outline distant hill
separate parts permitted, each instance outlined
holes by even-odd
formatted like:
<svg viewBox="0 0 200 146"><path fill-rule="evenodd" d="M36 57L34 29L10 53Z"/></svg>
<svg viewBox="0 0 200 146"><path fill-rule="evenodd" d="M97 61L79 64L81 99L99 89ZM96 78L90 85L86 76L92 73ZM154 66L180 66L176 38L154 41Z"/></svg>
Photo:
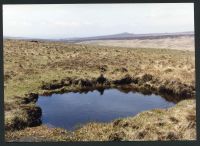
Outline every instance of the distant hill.
<svg viewBox="0 0 200 146"><path fill-rule="evenodd" d="M37 40L54 41L71 42L81 42L85 41L100 40L123 40L140 39L156 39L170 37L170 38L172 37L189 36L194 36L194 32L190 31L186 32L182 32L170 33L158 33L140 34L135 34L126 32L117 34L108 35L96 36L88 37L72 38L54 39L42 39L38 38L24 37L14 37L4 36L4 39L12 39L29 40Z"/></svg>
<svg viewBox="0 0 200 146"><path fill-rule="evenodd" d="M90 37L77 38L65 39L60 39L60 41L75 42L91 41L94 40L123 40L140 39L156 39L169 37L173 37L188 36L194 36L194 32L190 32L192 31L188 32L184 32L168 33L157 33L141 34L134 34L125 32L123 33L116 34L110 35L106 35Z"/></svg>

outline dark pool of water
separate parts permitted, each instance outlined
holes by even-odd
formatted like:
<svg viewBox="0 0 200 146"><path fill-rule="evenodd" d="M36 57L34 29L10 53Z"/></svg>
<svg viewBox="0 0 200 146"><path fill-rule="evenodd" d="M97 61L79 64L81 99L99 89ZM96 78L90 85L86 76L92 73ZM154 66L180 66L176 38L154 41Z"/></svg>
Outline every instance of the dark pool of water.
<svg viewBox="0 0 200 146"><path fill-rule="evenodd" d="M175 103L167 101L165 99L157 95L151 94L153 95L145 95L138 93L128 92L130 93L125 93L116 89L105 89L107 90L97 91L97 90L86 93L71 93L73 92L62 94L54 94L50 96L40 96L37 103L42 109L42 120L43 124L47 124L49 126L56 127L60 127L64 128L68 130L73 130L79 125L94 121L99 122L108 122L118 118L133 116L143 111L158 108L167 108L173 106Z"/></svg>

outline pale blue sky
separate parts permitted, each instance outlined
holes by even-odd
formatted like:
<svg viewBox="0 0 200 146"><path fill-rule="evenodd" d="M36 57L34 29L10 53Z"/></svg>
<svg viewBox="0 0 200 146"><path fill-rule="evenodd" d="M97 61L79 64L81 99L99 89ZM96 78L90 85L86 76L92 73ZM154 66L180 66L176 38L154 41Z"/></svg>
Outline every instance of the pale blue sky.
<svg viewBox="0 0 200 146"><path fill-rule="evenodd" d="M158 33L171 32L194 31L194 9L192 3L182 3L180 4L171 3L167 4L79 4L45 5L3 5L3 36L24 37L49 38L62 38L75 37L96 36L100 35L120 33L124 32L135 33Z"/></svg>

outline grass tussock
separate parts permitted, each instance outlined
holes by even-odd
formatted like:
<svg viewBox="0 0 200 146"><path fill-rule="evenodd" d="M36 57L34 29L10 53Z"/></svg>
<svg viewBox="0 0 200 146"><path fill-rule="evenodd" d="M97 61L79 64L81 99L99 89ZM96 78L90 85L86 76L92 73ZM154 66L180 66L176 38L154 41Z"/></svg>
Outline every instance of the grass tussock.
<svg viewBox="0 0 200 146"><path fill-rule="evenodd" d="M61 129L55 128L48 128L44 126L40 126L31 128L27 128L21 131L9 132L9 130L6 134L6 140L23 141L28 141L31 137L33 141L139 141L152 140L150 141L159 140L196 140L196 123L195 112L196 108L194 100L184 100L179 103L174 107L167 109L157 109L143 112L139 114L134 117L130 117L121 119L117 119L109 123L89 123L76 130L72 132Z"/></svg>
<svg viewBox="0 0 200 146"><path fill-rule="evenodd" d="M152 91L166 93L171 96L169 98L174 99L175 95L179 95L181 98L188 97L194 97L195 91L195 60L193 51L186 51L168 49L140 48L110 47L85 45L81 44L69 44L57 42L24 41L18 40L4 40L4 67L5 119L5 123L6 131L13 131L7 133L16 133L13 130L23 129L27 127L38 125L41 123L38 120L41 115L41 110L35 104L39 94L49 94L57 92L61 92L83 90L89 87L118 87L122 88L123 84L123 90L133 89L146 92L150 90ZM107 126L113 127L112 123L104 124L96 124L92 123L90 131L90 126L77 132L83 133L88 131L92 132L90 136L98 140L97 135L99 135L100 140L114 140L118 137L124 137L119 140L132 139L131 136L127 136L128 131L115 131L116 133L105 134L111 130ZM141 134L137 135L143 139L155 139L152 137L148 137L148 132L145 132L145 129L140 129ZM93 133L92 129L98 129L98 133ZM173 134L169 132L169 137L177 137ZM193 119L196 117L188 116L187 119ZM184 133L188 135L193 132L188 131ZM79 137L83 140L87 140L89 138ZM194 123L186 126L190 127L194 126ZM76 139L77 138L82 134L77 134ZM103 137L104 134L109 137ZM151 117L150 115L144 117ZM140 139L135 137L134 139ZM187 107L185 112L187 112Z"/></svg>

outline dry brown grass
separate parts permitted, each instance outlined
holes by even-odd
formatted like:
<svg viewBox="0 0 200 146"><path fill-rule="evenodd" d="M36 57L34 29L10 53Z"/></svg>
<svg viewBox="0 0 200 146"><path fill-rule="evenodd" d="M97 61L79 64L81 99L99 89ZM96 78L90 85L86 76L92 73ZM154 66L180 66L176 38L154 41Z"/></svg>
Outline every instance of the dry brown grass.
<svg viewBox="0 0 200 146"><path fill-rule="evenodd" d="M57 42L34 42L15 40L4 40L4 76L5 80L4 84L5 100L5 125L13 124L13 120L17 119L21 122L27 122L27 113L21 107L23 95L33 92L36 93L42 93L45 91L40 87L45 83L49 83L54 82L54 80L60 81L67 77L74 78L89 79L98 78L101 73L108 79L115 80L122 78L127 74L139 77L145 74L150 74L162 80L178 81L187 85L195 86L195 78L194 51L182 51L178 50L145 48L141 49L136 48L114 47L108 47L84 45L68 44ZM29 103L31 107L33 103ZM97 129L101 131L102 129Z"/></svg>
<svg viewBox="0 0 200 146"><path fill-rule="evenodd" d="M172 108L165 110L156 109L151 111L147 111L139 114L134 117L116 120L111 123L106 124L98 123L91 123L74 132L74 136L72 136L72 140L88 141L92 141L96 140L101 141L114 140L118 141L147 140L188 140L188 139L192 140L196 139L196 118L187 118L190 117L194 117L196 108L195 105L195 101L191 100L187 101L188 100L181 102L176 106Z"/></svg>
<svg viewBox="0 0 200 146"><path fill-rule="evenodd" d="M40 126L32 128L27 128L21 131L9 132L6 133L6 137L7 141L60 141L142 141L149 140L153 141L158 140L196 140L196 123L195 112L196 108L194 100L186 100L179 103L179 104L172 108L162 110L158 109L143 112L139 114L134 117L129 117L127 118L114 120L113 122L107 123L90 123L73 132L68 132L62 129L56 128L49 128L45 126Z"/></svg>
<svg viewBox="0 0 200 146"><path fill-rule="evenodd" d="M68 138L68 132L66 130L58 128L49 128L46 126L36 126L38 127L31 128L29 127L23 130L12 132L6 132L6 141L10 142L15 141L22 142L26 141L27 142L39 142L44 141L42 142L49 141L65 141L70 138Z"/></svg>
<svg viewBox="0 0 200 146"><path fill-rule="evenodd" d="M87 41L79 43L80 44L88 44L104 46L109 46L122 47L139 48L155 48L170 49L187 50L194 51L194 37L192 36L182 36L178 37L170 37L155 39L141 39L123 40L101 40Z"/></svg>

